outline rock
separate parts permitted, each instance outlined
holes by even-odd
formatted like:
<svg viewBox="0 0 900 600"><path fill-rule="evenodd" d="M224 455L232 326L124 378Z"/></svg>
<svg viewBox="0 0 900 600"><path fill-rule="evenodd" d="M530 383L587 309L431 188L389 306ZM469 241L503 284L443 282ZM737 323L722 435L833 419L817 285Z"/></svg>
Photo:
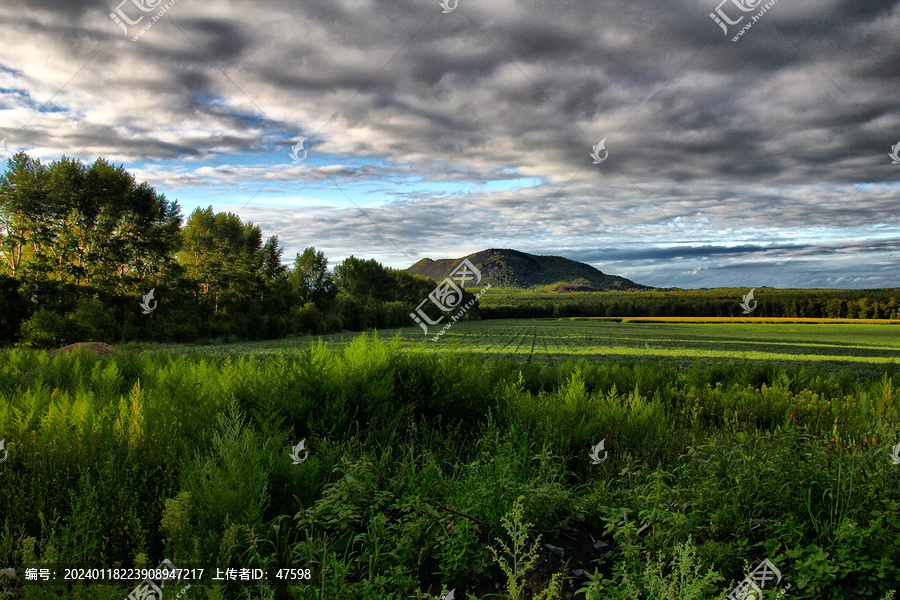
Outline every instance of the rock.
<svg viewBox="0 0 900 600"><path fill-rule="evenodd" d="M544 547L551 551L555 555L561 560L564 560L564 549L550 544L544 544Z"/></svg>

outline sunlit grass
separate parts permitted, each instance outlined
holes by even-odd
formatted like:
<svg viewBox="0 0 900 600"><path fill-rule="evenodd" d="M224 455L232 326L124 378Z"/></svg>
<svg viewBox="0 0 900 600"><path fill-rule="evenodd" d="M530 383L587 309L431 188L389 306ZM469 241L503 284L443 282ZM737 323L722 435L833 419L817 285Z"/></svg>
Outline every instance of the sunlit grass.
<svg viewBox="0 0 900 600"><path fill-rule="evenodd" d="M685 367L696 361L706 364L720 360L760 362L770 361L783 365L820 365L872 376L900 359L900 329L895 322L872 320L850 322L830 319L630 318L626 320L606 318L574 318L570 319L516 319L456 322L436 343L416 326L363 333L351 332L315 337L310 336L268 341L205 345L160 345L142 344L136 347L145 350L159 349L188 354L288 355L319 341L331 347L343 347L360 336L397 339L403 348L435 353L458 351L475 353L485 359L495 357L547 364L582 358L592 362L615 360L634 362L656 362Z"/></svg>

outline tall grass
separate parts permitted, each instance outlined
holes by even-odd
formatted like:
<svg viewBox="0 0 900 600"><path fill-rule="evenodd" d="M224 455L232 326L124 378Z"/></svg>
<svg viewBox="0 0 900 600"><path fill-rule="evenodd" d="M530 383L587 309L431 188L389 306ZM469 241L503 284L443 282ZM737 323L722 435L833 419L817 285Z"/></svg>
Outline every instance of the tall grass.
<svg viewBox="0 0 900 600"><path fill-rule="evenodd" d="M361 337L339 350L320 344L263 359L128 352L101 360L80 352L49 359L43 351L0 351L0 436L6 436L10 459L0 465L0 567L36 560L59 565L83 563L106 567L157 564L164 556L177 564L310 568L312 579L300 582L277 580L250 586L196 586L190 593L209 598L423 599L444 590L503 581L492 560L510 515L540 531L556 527L604 531L613 548L579 596L601 599L665 590L685 598L720 597L750 559L768 557L781 567L794 598L881 598L900 581L900 467L891 465L887 449L900 441L900 406L895 375L869 381L819 372L737 364L681 369L643 365L568 363L552 367L483 361L468 355L439 356L400 349L399 343ZM120 586L77 587L79 597L123 597ZM305 437L310 454L306 461L292 465L288 448ZM587 450L604 438L610 459L593 466ZM22 597L42 597L60 587L24 587ZM516 595L532 582L516 574Z"/></svg>

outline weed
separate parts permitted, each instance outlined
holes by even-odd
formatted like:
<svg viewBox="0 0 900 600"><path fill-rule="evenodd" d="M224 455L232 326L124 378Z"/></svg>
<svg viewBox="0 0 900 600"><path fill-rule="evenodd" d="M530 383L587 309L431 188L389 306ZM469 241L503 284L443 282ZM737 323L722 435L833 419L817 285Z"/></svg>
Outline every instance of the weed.
<svg viewBox="0 0 900 600"><path fill-rule="evenodd" d="M490 549L494 560L499 566L506 578L506 599L511 600L523 600L526 587L526 575L535 565L539 557L539 539L529 544L529 529L532 525L523 521L523 507L524 495L516 499L510 512L501 519L503 529L509 538L509 543L498 538L496 540L500 546L499 553L494 547ZM535 600L558 600L561 596L561 574L554 573L546 587L531 597Z"/></svg>

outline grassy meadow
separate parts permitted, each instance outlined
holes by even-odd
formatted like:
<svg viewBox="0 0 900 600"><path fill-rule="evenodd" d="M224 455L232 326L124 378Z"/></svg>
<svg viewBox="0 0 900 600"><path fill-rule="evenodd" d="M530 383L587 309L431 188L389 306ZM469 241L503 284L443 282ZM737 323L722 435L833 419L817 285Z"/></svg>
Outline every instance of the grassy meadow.
<svg viewBox="0 0 900 600"><path fill-rule="evenodd" d="M208 575L177 597L327 600L421 600L443 598L453 589L455 599L720 600L766 557L781 571L787 599L886 599L900 589L900 465L892 464L891 448L900 442L900 377L896 370L900 327L880 324L654 323L583 320L507 320L457 323L436 343L414 328L231 345L123 346L121 354L98 359L85 351L49 358L45 351L0 349L0 436L5 436L8 459L0 465L0 567L46 566L153 567L166 558L179 567L204 567ZM0 598L124 599L137 582L117 585L13 582L0 577ZM264 569L267 580L213 583L208 572L229 567ZM277 578L278 568L308 569L308 579ZM305 455L295 462L290 450L303 439ZM166 586L166 600L183 589ZM775 598L779 589L769 585L765 597Z"/></svg>
<svg viewBox="0 0 900 600"><path fill-rule="evenodd" d="M801 321L794 319L729 319L725 321L683 318L626 319L583 318L565 319L511 319L480 321L458 321L436 343L418 327L372 331L366 335L399 341L402 348L430 353L460 352L477 354L485 360L491 358L550 365L583 359L592 363L619 361L689 367L696 362L702 365L728 360L771 363L785 367L818 366L830 371L845 370L857 375L875 376L900 361L900 321L853 323L823 319ZM358 337L359 333L343 333L323 336L310 336L278 340L201 345L141 344L134 347L144 350L164 349L187 354L271 355L294 351L319 340L333 347L343 347Z"/></svg>

